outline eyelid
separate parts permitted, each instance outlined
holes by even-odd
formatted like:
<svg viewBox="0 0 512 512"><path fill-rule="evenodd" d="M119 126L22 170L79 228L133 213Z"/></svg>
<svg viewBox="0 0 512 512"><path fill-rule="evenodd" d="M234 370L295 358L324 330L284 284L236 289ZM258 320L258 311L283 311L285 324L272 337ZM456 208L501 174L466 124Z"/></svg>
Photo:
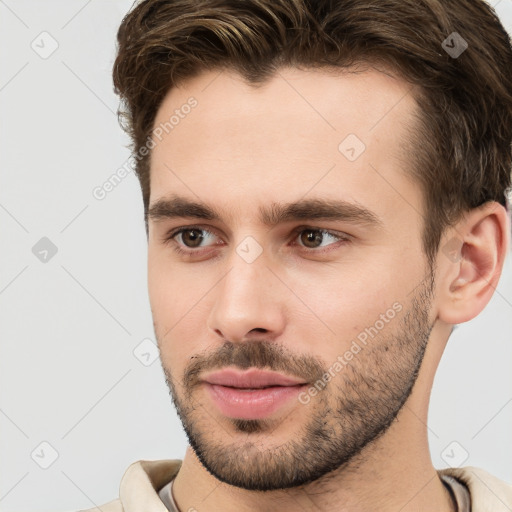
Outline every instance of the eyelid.
<svg viewBox="0 0 512 512"><path fill-rule="evenodd" d="M292 232L293 235L296 235L301 232L309 230L314 231L324 232L340 238L347 238L345 239L353 238L349 234L341 231L313 225L301 225L295 228Z"/></svg>

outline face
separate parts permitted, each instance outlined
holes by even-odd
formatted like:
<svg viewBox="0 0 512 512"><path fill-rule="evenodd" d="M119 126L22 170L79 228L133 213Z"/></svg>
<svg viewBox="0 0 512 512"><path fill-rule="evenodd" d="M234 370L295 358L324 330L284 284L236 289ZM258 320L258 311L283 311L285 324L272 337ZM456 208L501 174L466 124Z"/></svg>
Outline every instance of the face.
<svg viewBox="0 0 512 512"><path fill-rule="evenodd" d="M206 72L170 91L157 113L152 151L148 265L149 293L155 330L167 383L192 448L205 468L222 482L252 490L284 489L312 481L355 460L374 441L382 438L411 393L433 324L434 285L421 244L423 202L419 187L409 179L404 141L414 125L415 104L408 84L371 68L359 73L332 73L285 68L260 88L249 87L235 72Z"/></svg>

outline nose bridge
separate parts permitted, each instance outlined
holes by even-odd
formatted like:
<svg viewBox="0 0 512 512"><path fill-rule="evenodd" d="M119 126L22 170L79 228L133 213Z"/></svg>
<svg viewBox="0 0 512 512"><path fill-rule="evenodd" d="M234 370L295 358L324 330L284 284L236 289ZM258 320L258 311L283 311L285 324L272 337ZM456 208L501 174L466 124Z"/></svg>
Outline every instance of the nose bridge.
<svg viewBox="0 0 512 512"><path fill-rule="evenodd" d="M230 341L242 340L252 329L269 331L275 334L282 330L284 322L282 305L277 295L278 289L275 285L273 273L267 268L269 261L261 246L257 247L255 243L247 237L231 252L228 263L228 272L217 288L213 307L210 314L209 327Z"/></svg>

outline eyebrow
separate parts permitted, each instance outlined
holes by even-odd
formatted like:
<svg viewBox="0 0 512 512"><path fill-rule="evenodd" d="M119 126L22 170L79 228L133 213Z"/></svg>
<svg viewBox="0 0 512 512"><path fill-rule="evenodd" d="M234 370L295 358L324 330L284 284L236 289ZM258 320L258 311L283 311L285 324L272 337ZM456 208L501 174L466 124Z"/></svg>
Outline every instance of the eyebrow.
<svg viewBox="0 0 512 512"><path fill-rule="evenodd" d="M374 212L358 204L342 200L318 199L308 199L289 203L273 203L268 207L260 208L260 221L265 225L270 227L288 221L311 220L338 220L373 227L383 227L383 222ZM188 218L221 221L223 217L215 209L206 204L175 195L166 198L161 198L150 206L145 216L146 224L148 219L153 221L176 218Z"/></svg>

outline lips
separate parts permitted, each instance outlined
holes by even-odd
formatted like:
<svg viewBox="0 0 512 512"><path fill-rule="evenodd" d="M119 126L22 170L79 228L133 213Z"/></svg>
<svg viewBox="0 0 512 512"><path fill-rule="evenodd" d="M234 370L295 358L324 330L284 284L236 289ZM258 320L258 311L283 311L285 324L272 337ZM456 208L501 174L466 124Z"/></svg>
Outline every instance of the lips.
<svg viewBox="0 0 512 512"><path fill-rule="evenodd" d="M218 411L226 417L242 419L261 419L276 414L287 405L293 404L292 400L296 398L299 393L307 383L296 378L275 372L259 370L254 368L243 372L232 369L225 369L208 374L203 377L204 385L209 397L216 406Z"/></svg>
<svg viewBox="0 0 512 512"><path fill-rule="evenodd" d="M229 387L244 389L259 389L278 386L294 386L306 384L304 380L299 379L275 372L253 369L242 372L232 369L224 369L224 370L213 372L202 378L207 383Z"/></svg>

